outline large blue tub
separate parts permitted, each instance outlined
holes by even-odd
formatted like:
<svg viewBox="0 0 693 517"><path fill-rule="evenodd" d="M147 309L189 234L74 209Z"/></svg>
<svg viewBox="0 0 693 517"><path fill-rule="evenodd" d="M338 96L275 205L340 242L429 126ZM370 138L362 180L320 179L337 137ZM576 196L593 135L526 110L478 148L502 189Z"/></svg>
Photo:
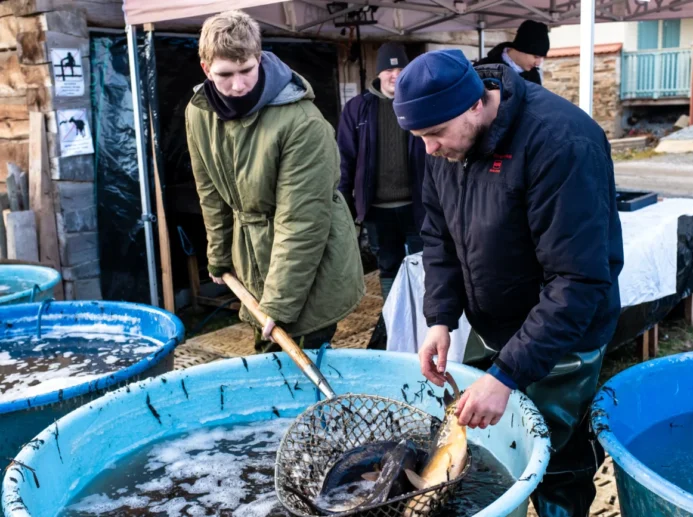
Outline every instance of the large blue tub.
<svg viewBox="0 0 693 517"><path fill-rule="evenodd" d="M682 457L691 457L693 434L693 353L685 353L646 362L628 369L611 379L596 396L591 413L592 424L603 447L614 458L617 485L622 515L626 517L674 517L693 516L693 493L685 490L681 486L690 486L693 473L693 464L680 470Z"/></svg>
<svg viewBox="0 0 693 517"><path fill-rule="evenodd" d="M173 348L183 340L184 329L179 319L168 312L148 306L128 303L90 301L86 302L49 302L0 306L0 386L5 386L0 392L0 468L4 468L21 447L47 426L79 406L94 399L105 392L146 377L173 370ZM93 362L99 355L105 357L104 364L111 365L107 373L92 374ZM79 369L65 370L65 365L76 357L85 358ZM44 371L33 371L38 361L62 367ZM41 347L36 343L50 343L51 351ZM139 344L126 349L131 340ZM10 378L19 379L12 385ZM39 329L43 341L38 340Z"/></svg>
<svg viewBox="0 0 693 517"><path fill-rule="evenodd" d="M61 280L61 274L56 270L48 267L27 265L12 265L2 264L0 268L0 305L35 302L52 297L54 288Z"/></svg>
<svg viewBox="0 0 693 517"><path fill-rule="evenodd" d="M23 448L4 477L2 505L8 517L54 517L98 474L129 453L162 438L221 424L265 421L281 417L294 418L316 401L314 389L285 354L270 354L241 359L229 359L174 372L141 382L111 393L71 413L43 431L31 445ZM549 443L544 422L531 401L517 391L510 398L508 412L497 426L484 430L470 430L468 434L470 442L481 444L492 452L518 481L501 497L477 515L485 517L510 515L514 517L526 515L529 496L543 477L549 456ZM329 350L322 360L322 371L337 393L367 393L402 400L407 392L410 403L438 417L442 417L442 409L435 398L443 391L435 387L433 396L422 390L416 395L422 377L416 355L389 352ZM450 364L449 369L462 389L467 387L484 372L458 364Z"/></svg>

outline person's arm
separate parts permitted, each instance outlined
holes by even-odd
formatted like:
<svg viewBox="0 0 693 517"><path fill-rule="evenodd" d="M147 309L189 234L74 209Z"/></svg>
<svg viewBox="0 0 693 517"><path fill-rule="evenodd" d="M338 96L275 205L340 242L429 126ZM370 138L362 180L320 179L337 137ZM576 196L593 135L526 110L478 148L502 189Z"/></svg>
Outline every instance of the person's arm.
<svg viewBox="0 0 693 517"><path fill-rule="evenodd" d="M456 251L456 247L447 225L431 169L431 158L426 159L426 168L422 190L422 199L426 213L421 231L421 235L424 243L423 260L425 275L425 289L423 309L428 326L445 325L452 331L456 329L464 308L464 287L461 266Z"/></svg>
<svg viewBox="0 0 693 517"><path fill-rule="evenodd" d="M427 158L422 191L422 199L426 212L421 233L424 244L423 253L423 260L425 276L424 313L429 329L425 340L419 351L419 358L423 375L437 386L443 386L446 381L443 375L446 369L447 357L450 345L450 332L456 329L464 308L464 286L460 263L455 250L455 245L446 222L431 169L431 158ZM437 355L437 364L432 360Z"/></svg>
<svg viewBox="0 0 693 517"><path fill-rule="evenodd" d="M610 186L613 166L611 160L597 144L585 139L575 139L541 153L532 162L537 166L528 171L529 185L527 195L528 218L537 258L545 273L546 283L539 296L539 302L531 311L520 329L503 348L490 373L510 387L524 387L545 377L564 355L573 351L583 338L594 317L599 304L604 300L612 284L609 256L610 246Z"/></svg>
<svg viewBox="0 0 693 517"><path fill-rule="evenodd" d="M208 242L207 253L209 274L217 283L221 282L220 278L223 274L232 270L232 260L231 256L233 223L233 217L231 208L223 199L214 185L208 173L207 168L200 154L195 137L191 131L187 113L186 115L186 129L188 145L193 173L200 202Z"/></svg>
<svg viewBox="0 0 693 517"><path fill-rule="evenodd" d="M333 129L323 118L314 117L304 120L292 129L282 149L276 186L276 209L274 217L274 238L270 264L260 305L261 310L275 321L287 324L297 321L313 285L329 237L335 181L339 158Z"/></svg>
<svg viewBox="0 0 693 517"><path fill-rule="evenodd" d="M337 134L337 140L340 156L340 179L338 187L344 198L355 220L356 212L353 192L355 179L356 166L359 150L359 134L357 128L357 121L360 99L358 97L348 101L342 112L339 123Z"/></svg>

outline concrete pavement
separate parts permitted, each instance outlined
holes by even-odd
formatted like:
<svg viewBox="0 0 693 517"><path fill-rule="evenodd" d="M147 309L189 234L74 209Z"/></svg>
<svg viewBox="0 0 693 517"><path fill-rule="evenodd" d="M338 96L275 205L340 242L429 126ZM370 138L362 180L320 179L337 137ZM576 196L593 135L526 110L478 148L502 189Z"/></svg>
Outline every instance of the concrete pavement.
<svg viewBox="0 0 693 517"><path fill-rule="evenodd" d="M632 160L615 162L616 187L631 190L642 190L653 191L665 197L693 197L693 154L675 154L657 156L644 160Z"/></svg>

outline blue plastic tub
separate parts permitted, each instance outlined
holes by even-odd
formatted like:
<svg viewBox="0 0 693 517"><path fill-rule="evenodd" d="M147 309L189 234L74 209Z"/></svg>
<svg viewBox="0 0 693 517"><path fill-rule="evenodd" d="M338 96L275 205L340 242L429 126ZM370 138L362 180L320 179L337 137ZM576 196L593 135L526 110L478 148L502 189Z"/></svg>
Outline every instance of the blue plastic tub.
<svg viewBox="0 0 693 517"><path fill-rule="evenodd" d="M655 471L675 461L681 461L684 451L674 443L677 439L693 440L693 353L686 353L649 361L630 368L611 379L599 392L592 407L591 417L593 426L603 447L614 458L617 485L622 515L626 517L674 517L693 516L693 493L688 492ZM655 458L655 463L646 463L645 457L671 448L669 453ZM693 469L693 463L688 470L688 477Z"/></svg>
<svg viewBox="0 0 693 517"><path fill-rule="evenodd" d="M162 438L221 424L265 421L277 418L295 417L316 401L315 390L285 354L270 354L241 359L229 359L174 372L138 383L111 393L71 413L43 431L31 445L23 448L4 477L2 505L8 517L54 517L102 471L133 451ZM517 480L506 493L477 516L526 516L529 496L543 477L549 456L549 443L544 422L531 401L517 391L510 398L508 412L496 427L484 430L468 430L469 441L481 444L492 452ZM442 389L434 388L434 397L422 391L421 396L414 396L422 378L416 355L389 352L328 350L322 361L322 371L337 393L367 393L402 400L404 391L410 403L438 417L442 417L442 410L435 397L441 395ZM449 368L461 388L467 387L484 372L458 364L451 364Z"/></svg>
<svg viewBox="0 0 693 517"><path fill-rule="evenodd" d="M26 380L0 393L0 468L4 468L21 447L47 426L84 403L89 402L105 392L146 377L173 370L173 348L183 340L184 328L179 318L165 311L144 305L113 302L45 302L40 303L11 305L0 307L0 385L12 376L23 375ZM32 361L42 360L49 353L36 346L40 327L41 337L50 341L52 347L49 362L55 357L64 364L68 357L84 357L85 361L79 367L85 370L68 375L58 370L26 374ZM90 361L99 354L108 360L120 357L125 367L112 366L107 373L89 376ZM139 344L140 336L145 336L146 348L133 345L129 350L123 343L136 339ZM2 368L16 368L3 378ZM80 339L83 345L77 346L74 339Z"/></svg>
<svg viewBox="0 0 693 517"><path fill-rule="evenodd" d="M20 265L8 265L2 264L0 268L0 305L36 302L53 297L53 289L61 280L61 275L57 270L42 266Z"/></svg>

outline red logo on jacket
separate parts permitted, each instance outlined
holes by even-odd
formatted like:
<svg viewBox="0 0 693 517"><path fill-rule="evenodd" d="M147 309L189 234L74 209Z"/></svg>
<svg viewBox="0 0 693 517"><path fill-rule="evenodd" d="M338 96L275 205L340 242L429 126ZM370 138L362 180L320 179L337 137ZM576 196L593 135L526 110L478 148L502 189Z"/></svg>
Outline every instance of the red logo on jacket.
<svg viewBox="0 0 693 517"><path fill-rule="evenodd" d="M499 174L501 171L503 160L507 160L512 159L512 155L508 154L494 154L493 157L494 160L492 166L488 171L492 173Z"/></svg>

